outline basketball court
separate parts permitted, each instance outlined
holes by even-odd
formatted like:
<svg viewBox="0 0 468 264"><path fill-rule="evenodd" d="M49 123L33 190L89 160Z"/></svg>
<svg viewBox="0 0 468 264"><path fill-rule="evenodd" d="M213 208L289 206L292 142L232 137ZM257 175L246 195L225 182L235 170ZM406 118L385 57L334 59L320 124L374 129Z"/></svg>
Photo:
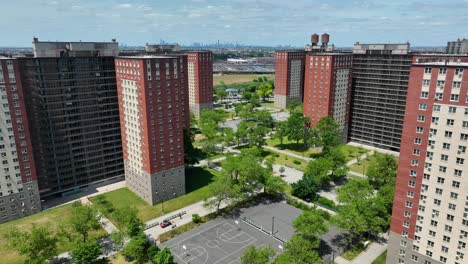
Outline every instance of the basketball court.
<svg viewBox="0 0 468 264"><path fill-rule="evenodd" d="M301 213L298 209L286 204L282 202L265 202L246 208L242 208L230 215L224 217L220 217L164 243L163 246L168 246L175 257L175 261L180 264L214 264L218 263L235 264L240 264L240 258L248 246L252 245L259 247L264 247L269 245L278 252L282 251L283 243L289 239L293 234L292 221Z"/></svg>

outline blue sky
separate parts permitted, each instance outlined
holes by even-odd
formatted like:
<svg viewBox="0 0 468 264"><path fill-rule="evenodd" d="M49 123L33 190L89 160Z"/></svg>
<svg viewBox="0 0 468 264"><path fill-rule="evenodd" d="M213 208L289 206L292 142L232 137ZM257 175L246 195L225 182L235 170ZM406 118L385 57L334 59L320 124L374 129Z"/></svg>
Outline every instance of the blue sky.
<svg viewBox="0 0 468 264"><path fill-rule="evenodd" d="M440 0L436 1L390 0L369 1L341 0L330 1L316 0L148 0L0 0L0 46L31 46L32 36L37 36L41 40L62 40L107 41L115 37L119 42L131 45L143 45L147 42L155 43L162 39L167 41L188 44L195 42L212 43L217 41L274 46L279 45L289 45L302 46L309 42L310 34L327 32L331 34L331 42L338 46L351 46L357 41L363 43L404 42L408 41L414 46L445 45L448 40L454 40L460 37L468 38L468 0Z"/></svg>

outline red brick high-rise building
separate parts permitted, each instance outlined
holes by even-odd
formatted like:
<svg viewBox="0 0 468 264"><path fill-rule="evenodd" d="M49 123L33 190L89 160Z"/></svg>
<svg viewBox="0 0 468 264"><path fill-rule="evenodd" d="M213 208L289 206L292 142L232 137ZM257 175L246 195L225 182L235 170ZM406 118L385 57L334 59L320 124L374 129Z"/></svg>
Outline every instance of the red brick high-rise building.
<svg viewBox="0 0 468 264"><path fill-rule="evenodd" d="M311 127L316 126L318 122L322 117L329 116L336 120L342 129L344 137L347 135L351 97L352 75L353 55L344 53L310 53L306 55L305 64L305 72L303 110L305 116L310 118L310 123Z"/></svg>
<svg viewBox="0 0 468 264"><path fill-rule="evenodd" d="M387 263L421 263L432 264L447 263L458 264L467 263L468 223L468 67L467 57L446 56L426 57L416 58L411 68L410 73L398 170L387 258Z"/></svg>
<svg viewBox="0 0 468 264"><path fill-rule="evenodd" d="M301 104L303 98L304 82L304 77L305 51L299 50L294 50L292 51L277 51L275 57L275 77L274 106L282 108L286 108L293 99Z"/></svg>
<svg viewBox="0 0 468 264"><path fill-rule="evenodd" d="M19 67L18 60L4 57L0 57L0 91L2 103L0 107L0 160L2 164L0 172L0 223L5 222L36 213L41 211L41 207L35 163L33 157L33 153L30 133Z"/></svg>
<svg viewBox="0 0 468 264"><path fill-rule="evenodd" d="M183 51L187 55L188 65L188 78L189 100L189 107L191 112L199 119L202 110L207 109L213 109L213 55L211 51Z"/></svg>
<svg viewBox="0 0 468 264"><path fill-rule="evenodd" d="M184 150L183 129L189 126L187 56L183 55L165 56L146 55L142 56L122 57L116 58L116 70L123 149L126 183L130 189L150 204L155 204L185 194Z"/></svg>

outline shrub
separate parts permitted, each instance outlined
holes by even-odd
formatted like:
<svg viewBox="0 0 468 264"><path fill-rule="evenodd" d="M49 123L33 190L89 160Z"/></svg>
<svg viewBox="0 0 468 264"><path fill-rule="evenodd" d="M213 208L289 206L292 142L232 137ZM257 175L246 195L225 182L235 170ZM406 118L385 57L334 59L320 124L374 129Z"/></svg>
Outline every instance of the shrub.
<svg viewBox="0 0 468 264"><path fill-rule="evenodd" d="M301 161L295 159L294 161L293 159L293 163L299 165L301 164Z"/></svg>
<svg viewBox="0 0 468 264"><path fill-rule="evenodd" d="M274 156L278 158L279 157L281 156L277 153L274 153Z"/></svg>
<svg viewBox="0 0 468 264"><path fill-rule="evenodd" d="M192 214L192 221L196 224L200 223L202 220L202 218L197 214Z"/></svg>
<svg viewBox="0 0 468 264"><path fill-rule="evenodd" d="M334 201L331 200L324 197L321 197L317 199L317 203L326 207L333 208L331 209L336 209L336 205L335 205Z"/></svg>

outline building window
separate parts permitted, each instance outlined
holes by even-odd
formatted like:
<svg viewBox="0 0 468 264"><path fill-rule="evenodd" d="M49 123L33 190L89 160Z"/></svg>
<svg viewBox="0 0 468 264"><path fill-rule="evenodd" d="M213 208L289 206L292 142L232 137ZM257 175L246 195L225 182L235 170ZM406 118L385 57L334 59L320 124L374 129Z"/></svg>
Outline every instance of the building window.
<svg viewBox="0 0 468 264"><path fill-rule="evenodd" d="M453 134L451 131L445 131L445 135L443 135L447 138L451 138Z"/></svg>
<svg viewBox="0 0 468 264"><path fill-rule="evenodd" d="M419 110L426 110L427 108L427 104L423 103L420 103L419 106Z"/></svg>
<svg viewBox="0 0 468 264"><path fill-rule="evenodd" d="M440 112L441 108L441 105L436 105L436 103L433 107L433 111L436 112Z"/></svg>
<svg viewBox="0 0 468 264"><path fill-rule="evenodd" d="M456 160L456 164L459 165L463 165L464 163L464 159L462 158L457 158Z"/></svg>
<svg viewBox="0 0 468 264"><path fill-rule="evenodd" d="M454 124L454 120L452 119L447 119L446 125L449 126L453 126Z"/></svg>
<svg viewBox="0 0 468 264"><path fill-rule="evenodd" d="M420 98L421 97L423 99L427 99L429 95L429 93L427 92L421 92Z"/></svg>
<svg viewBox="0 0 468 264"><path fill-rule="evenodd" d="M413 155L418 156L420 155L420 150L418 149L413 149Z"/></svg>
<svg viewBox="0 0 468 264"><path fill-rule="evenodd" d="M423 127L416 127L416 133L423 133L424 129ZM468 125L468 120L467 122L467 127Z"/></svg>
<svg viewBox="0 0 468 264"><path fill-rule="evenodd" d="M420 122L424 122L425 120L425 116L423 115L418 115L417 121Z"/></svg>
<svg viewBox="0 0 468 264"><path fill-rule="evenodd" d="M432 68L427 68L429 67L425 68L424 73L426 74L430 74L432 72Z"/></svg>
<svg viewBox="0 0 468 264"><path fill-rule="evenodd" d="M450 99L450 101L457 102L459 101L459 95L457 94L451 94Z"/></svg>
<svg viewBox="0 0 468 264"><path fill-rule="evenodd" d="M456 89L461 88L461 82L454 81L452 84L452 88Z"/></svg>

